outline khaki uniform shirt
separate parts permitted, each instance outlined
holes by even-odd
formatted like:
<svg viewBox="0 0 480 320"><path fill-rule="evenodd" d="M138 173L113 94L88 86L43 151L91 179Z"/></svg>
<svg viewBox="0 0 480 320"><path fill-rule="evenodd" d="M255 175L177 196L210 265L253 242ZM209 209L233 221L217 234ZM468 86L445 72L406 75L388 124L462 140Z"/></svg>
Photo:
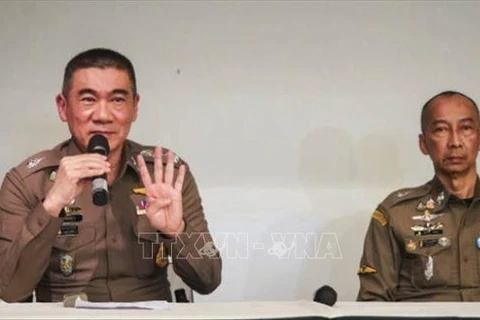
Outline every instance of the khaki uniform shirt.
<svg viewBox="0 0 480 320"><path fill-rule="evenodd" d="M202 294L210 293L219 285L221 277L221 259L210 235L204 214L199 193L192 174L187 170L182 189L185 230L183 234L175 238L168 238L153 228L144 214L145 204L145 194L135 160L136 154L143 154L151 174L154 166L153 147L145 147L127 140L123 151L122 160L123 165L117 179L109 188L109 203L105 206L95 206L92 202L91 187L87 186L71 205L64 208L65 217L54 218L44 210L42 202L53 185L61 157L81 154L73 140L69 140L50 150L41 152L31 157L7 173L0 190L0 298L6 301L21 301L27 299L35 289L37 301L62 301L65 294L85 292L90 301L115 301L172 300L166 272L168 260L167 255L172 257L174 270L188 286ZM176 156L175 176L182 161Z"/></svg>
<svg viewBox="0 0 480 320"><path fill-rule="evenodd" d="M434 179L421 187L400 190L391 194L381 203L373 214L367 233L364 245L364 250L359 269L360 286L357 300L414 301L480 301L480 183L478 177L472 202L459 199L447 192L438 179Z"/></svg>

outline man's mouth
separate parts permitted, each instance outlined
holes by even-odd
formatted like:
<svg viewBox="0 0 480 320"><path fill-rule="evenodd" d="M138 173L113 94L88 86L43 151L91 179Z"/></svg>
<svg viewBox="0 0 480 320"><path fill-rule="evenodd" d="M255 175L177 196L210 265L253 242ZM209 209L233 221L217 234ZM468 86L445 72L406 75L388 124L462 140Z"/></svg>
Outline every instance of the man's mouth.
<svg viewBox="0 0 480 320"><path fill-rule="evenodd" d="M100 134L106 136L112 135L113 133L113 131L107 131L99 130L97 131L92 131L89 133L93 135L98 134Z"/></svg>
<svg viewBox="0 0 480 320"><path fill-rule="evenodd" d="M454 164L463 162L465 159L465 157L463 156L448 156L450 157L446 157L445 161L449 163L453 163Z"/></svg>

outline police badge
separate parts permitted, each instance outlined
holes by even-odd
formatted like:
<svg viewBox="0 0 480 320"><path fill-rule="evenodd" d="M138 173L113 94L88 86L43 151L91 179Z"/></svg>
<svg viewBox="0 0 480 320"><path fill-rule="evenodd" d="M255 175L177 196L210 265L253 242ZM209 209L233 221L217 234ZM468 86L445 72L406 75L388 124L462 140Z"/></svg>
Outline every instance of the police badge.
<svg viewBox="0 0 480 320"><path fill-rule="evenodd" d="M61 273L66 277L70 276L73 273L74 269L74 260L70 255L61 253L59 258L60 268Z"/></svg>

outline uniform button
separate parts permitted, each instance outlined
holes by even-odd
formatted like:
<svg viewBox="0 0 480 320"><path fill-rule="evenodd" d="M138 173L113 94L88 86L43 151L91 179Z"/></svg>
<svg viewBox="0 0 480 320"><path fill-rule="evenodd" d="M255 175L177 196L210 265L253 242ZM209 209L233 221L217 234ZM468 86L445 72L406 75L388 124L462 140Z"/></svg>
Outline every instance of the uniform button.
<svg viewBox="0 0 480 320"><path fill-rule="evenodd" d="M468 263L468 256L464 256L464 259L463 259L465 263Z"/></svg>
<svg viewBox="0 0 480 320"><path fill-rule="evenodd" d="M117 241L117 239L114 235L112 238L111 236L111 241L114 243L118 242Z"/></svg>

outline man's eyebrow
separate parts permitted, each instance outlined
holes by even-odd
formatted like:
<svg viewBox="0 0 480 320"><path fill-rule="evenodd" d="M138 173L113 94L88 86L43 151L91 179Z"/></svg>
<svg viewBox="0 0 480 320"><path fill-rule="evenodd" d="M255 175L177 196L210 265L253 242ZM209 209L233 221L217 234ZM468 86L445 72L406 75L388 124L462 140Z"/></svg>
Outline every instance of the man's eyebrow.
<svg viewBox="0 0 480 320"><path fill-rule="evenodd" d="M436 119L438 120L434 120L432 123L432 125L447 124L449 123L445 120L441 119Z"/></svg>
<svg viewBox="0 0 480 320"><path fill-rule="evenodd" d="M90 88L82 88L84 89L80 89L78 93L80 95L86 94L90 94L95 95L97 92L94 90Z"/></svg>
<svg viewBox="0 0 480 320"><path fill-rule="evenodd" d="M437 119L432 122L432 125L448 124L448 121L441 119ZM470 117L466 118L463 118L458 121L458 123L473 122L474 122L474 119Z"/></svg>
<svg viewBox="0 0 480 320"><path fill-rule="evenodd" d="M470 117L468 118L466 118L460 119L459 123L460 122L474 122L474 119Z"/></svg>
<svg viewBox="0 0 480 320"><path fill-rule="evenodd" d="M121 94L127 96L130 94L128 90L122 89L115 89L110 93L113 94Z"/></svg>
<svg viewBox="0 0 480 320"><path fill-rule="evenodd" d="M78 93L80 95L87 94L96 95L97 93L98 92L93 89L89 88L82 88L84 89L80 89ZM130 94L128 90L124 89L115 89L110 92L111 95L119 94L127 96Z"/></svg>

